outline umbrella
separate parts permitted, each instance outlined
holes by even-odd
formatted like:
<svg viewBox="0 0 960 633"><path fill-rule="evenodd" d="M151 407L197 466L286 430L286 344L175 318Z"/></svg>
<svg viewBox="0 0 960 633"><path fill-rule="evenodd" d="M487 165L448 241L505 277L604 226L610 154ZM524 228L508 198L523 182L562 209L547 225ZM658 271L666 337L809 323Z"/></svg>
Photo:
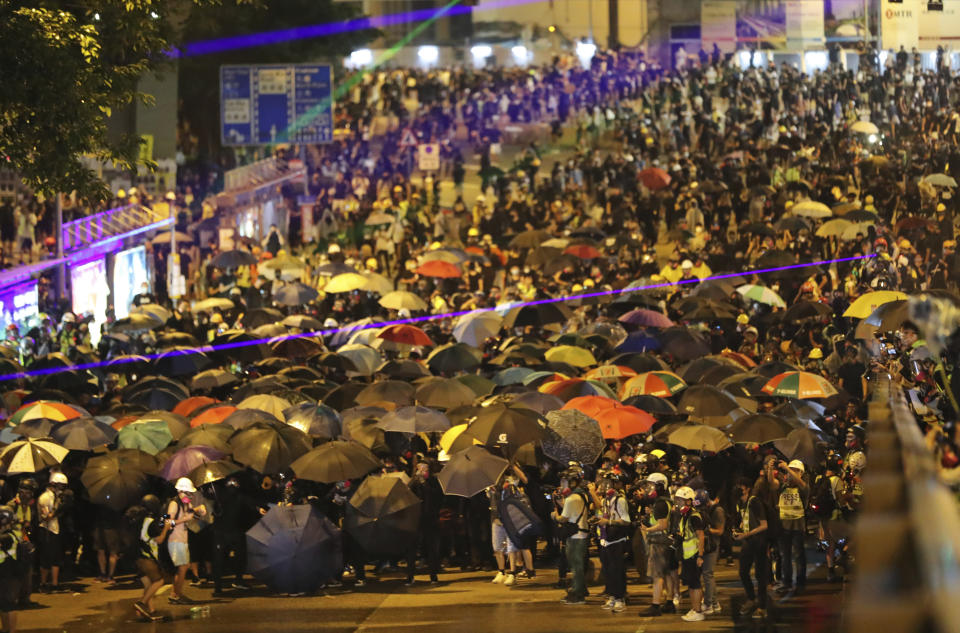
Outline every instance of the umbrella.
<svg viewBox="0 0 960 633"><path fill-rule="evenodd" d="M909 319L908 301L892 301L879 306L863 321L883 332L889 332L898 329L903 322Z"/></svg>
<svg viewBox="0 0 960 633"><path fill-rule="evenodd" d="M391 402L401 406L413 404L416 388L409 383L395 380L388 380L374 383L363 388L355 397L356 404L369 405L382 402Z"/></svg>
<svg viewBox="0 0 960 633"><path fill-rule="evenodd" d="M395 324L384 328L380 332L376 337L392 342L414 346L431 346L435 345L428 335L421 329L415 326L407 324Z"/></svg>
<svg viewBox="0 0 960 633"><path fill-rule="evenodd" d="M117 431L108 425L89 417L81 417L59 424L51 432L52 439L65 448L77 451L90 451L100 446L110 444L116 439Z"/></svg>
<svg viewBox="0 0 960 633"><path fill-rule="evenodd" d="M394 283L382 275L369 271L362 271L361 274L366 278L366 282L363 288L365 291L381 295L386 295L394 290Z"/></svg>
<svg viewBox="0 0 960 633"><path fill-rule="evenodd" d="M122 448L138 449L151 455L155 455L168 446L173 440L173 434L165 421L158 419L133 422L123 427L117 437L117 445Z"/></svg>
<svg viewBox="0 0 960 633"><path fill-rule="evenodd" d="M597 380L611 382L615 382L628 379L639 374L635 370L627 366L615 365L601 365L590 370L583 375L587 380Z"/></svg>
<svg viewBox="0 0 960 633"><path fill-rule="evenodd" d="M370 226L386 225L396 222L396 217L390 213L376 212L369 215L365 221L365 225Z"/></svg>
<svg viewBox="0 0 960 633"><path fill-rule="evenodd" d="M163 323L165 323L171 319L173 315L170 310L158 304L152 303L132 307L130 310L130 314L143 314L151 317Z"/></svg>
<svg viewBox="0 0 960 633"><path fill-rule="evenodd" d="M45 419L57 422L61 422L76 418L83 416L83 412L74 407L62 403L42 400L26 404L19 408L8 420L8 424L12 426L34 419Z"/></svg>
<svg viewBox="0 0 960 633"><path fill-rule="evenodd" d="M89 459L81 476L81 481L88 493L91 501L96 504L104 505L119 512L133 504L138 502L145 489L148 474L153 470L150 457L136 450L118 450Z"/></svg>
<svg viewBox="0 0 960 633"><path fill-rule="evenodd" d="M187 433L182 436L178 441L178 446L182 448L188 446L204 446L212 448L224 453L230 453L232 450L229 444L229 440L235 432L235 428L225 425L213 425L203 424L194 427Z"/></svg>
<svg viewBox="0 0 960 633"><path fill-rule="evenodd" d="M276 396L265 394L260 394L247 397L237 405L237 409L256 409L270 414L278 419L283 419L284 411L290 407L291 403L284 399Z"/></svg>
<svg viewBox="0 0 960 633"><path fill-rule="evenodd" d="M654 417L645 411L632 406L616 404L599 412L596 416L604 438L611 439L621 439L628 436L648 433L656 421Z"/></svg>
<svg viewBox="0 0 960 633"><path fill-rule="evenodd" d="M651 167L641 170L638 174L638 178L645 187L651 190L656 191L668 187L671 182L671 178L669 174L661 168L655 167Z"/></svg>
<svg viewBox="0 0 960 633"><path fill-rule="evenodd" d="M414 379L431 376L430 371L420 362L409 359L395 359L386 362L377 367L375 372L383 374L392 378L405 379Z"/></svg>
<svg viewBox="0 0 960 633"><path fill-rule="evenodd" d="M311 449L308 437L301 431L291 426L282 426L278 428L254 425L237 432L230 440L234 460L261 473L278 473L290 466L293 461Z"/></svg>
<svg viewBox="0 0 960 633"><path fill-rule="evenodd" d="M809 200L805 200L796 204L791 208L791 212L795 215L816 218L833 217L833 211L826 205L820 202Z"/></svg>
<svg viewBox="0 0 960 633"><path fill-rule="evenodd" d="M291 282L283 285L274 293L273 298L277 303L288 306L298 306L306 304L318 298L319 294L317 290L300 282Z"/></svg>
<svg viewBox="0 0 960 633"><path fill-rule="evenodd" d="M786 304L782 298L774 291L764 286L748 284L738 287L736 290L745 298L755 302L777 307L785 308Z"/></svg>
<svg viewBox="0 0 960 633"><path fill-rule="evenodd" d="M454 378L468 387L478 396L485 396L491 394L496 387L494 382L484 377L476 374L460 374Z"/></svg>
<svg viewBox="0 0 960 633"><path fill-rule="evenodd" d="M360 485L347 505L343 527L367 553L375 555L404 555L417 540L421 509L421 500L397 477L367 477Z"/></svg>
<svg viewBox="0 0 960 633"><path fill-rule="evenodd" d="M299 329L303 331L315 331L323 329L323 324L318 320L312 317L300 314L285 317L281 322L282 326Z"/></svg>
<svg viewBox="0 0 960 633"><path fill-rule="evenodd" d="M860 120L853 123L850 127L850 131L856 133L872 135L879 134L879 128L874 124L868 121L864 121Z"/></svg>
<svg viewBox="0 0 960 633"><path fill-rule="evenodd" d="M605 447L604 438L598 421L576 409L552 411L546 414L547 428L542 443L543 453L564 466L572 462L587 464L595 462Z"/></svg>
<svg viewBox="0 0 960 633"><path fill-rule="evenodd" d="M808 372L798 371L789 371L777 375L770 379L762 388L763 392L770 395L797 398L826 398L838 393L836 388L822 376Z"/></svg>
<svg viewBox="0 0 960 633"><path fill-rule="evenodd" d="M440 379L429 381L416 389L415 400L424 406L445 409L450 409L472 403L477 396L470 387L455 379Z"/></svg>
<svg viewBox="0 0 960 633"><path fill-rule="evenodd" d="M565 405L564 401L557 397L550 394L535 392L525 392L517 394L509 394L507 402L510 406L528 408L542 415L550 411L560 409Z"/></svg>
<svg viewBox="0 0 960 633"><path fill-rule="evenodd" d="M415 269L416 274L428 277L445 278L460 278L463 273L457 265L441 260L432 260L424 263Z"/></svg>
<svg viewBox="0 0 960 633"><path fill-rule="evenodd" d="M452 372L472 369L480 365L483 359L483 353L472 345L460 342L438 346L427 358L425 363L435 372Z"/></svg>
<svg viewBox="0 0 960 633"><path fill-rule="evenodd" d="M219 297L213 297L197 302L193 307L193 311L196 313L203 312L226 311L233 309L236 305L230 299Z"/></svg>
<svg viewBox="0 0 960 633"><path fill-rule="evenodd" d="M460 316L453 327L453 335L456 340L479 348L487 339L497 336L504 319L494 311L476 311Z"/></svg>
<svg viewBox="0 0 960 633"><path fill-rule="evenodd" d="M642 308L637 308L620 316L618 321L642 327L663 328L667 328L676 325L666 315L661 312Z"/></svg>
<svg viewBox="0 0 960 633"><path fill-rule="evenodd" d="M469 498L496 484L509 465L508 460L492 455L482 447L472 446L454 454L437 476L443 490L445 494Z"/></svg>
<svg viewBox="0 0 960 633"><path fill-rule="evenodd" d="M265 325L273 324L281 322L285 316L280 311L273 308L256 308L245 313L241 318L241 322L245 328L256 328Z"/></svg>
<svg viewBox="0 0 960 633"><path fill-rule="evenodd" d="M366 384L354 382L347 382L335 388L326 394L323 398L323 403L337 410L342 411L356 405L356 396L366 388Z"/></svg>
<svg viewBox="0 0 960 633"><path fill-rule="evenodd" d="M953 188L957 187L957 184L954 178L946 174L933 174L925 176L921 181L925 183L934 186Z"/></svg>
<svg viewBox="0 0 960 633"><path fill-rule="evenodd" d="M736 400L729 394L711 385L692 385L686 389L680 399L678 406L678 411L693 416L701 417L716 416L722 416L739 407Z"/></svg>
<svg viewBox="0 0 960 633"><path fill-rule="evenodd" d="M844 215L843 219L856 224L865 225L870 225L874 224L878 221L878 217L876 213L863 209L856 209L849 212Z"/></svg>
<svg viewBox="0 0 960 633"><path fill-rule="evenodd" d="M158 388L151 388L138 391L126 397L127 404L141 405L150 409L172 410L176 405L182 401L182 395L166 389Z"/></svg>
<svg viewBox="0 0 960 633"><path fill-rule="evenodd" d="M419 406L407 406L398 409L385 415L377 425L385 431L408 433L433 432L443 432L450 428L450 421L443 413L427 407Z"/></svg>
<svg viewBox="0 0 960 633"><path fill-rule="evenodd" d="M815 234L819 237L839 237L843 235L846 230L850 228L853 224L852 222L844 218L835 218L823 223L817 230Z"/></svg>
<svg viewBox="0 0 960 633"><path fill-rule="evenodd" d="M671 328L661 331L659 338L663 343L662 350L680 361L686 361L708 355L710 351L709 345L703 337L689 329L684 328Z"/></svg>
<svg viewBox="0 0 960 633"><path fill-rule="evenodd" d="M226 427L230 427L236 430L243 429L254 426L280 428L283 424L280 419L273 415L264 411L254 408L252 409L238 409L232 413L223 420L222 425Z"/></svg>
<svg viewBox="0 0 960 633"><path fill-rule="evenodd" d="M213 341L214 346L218 348L215 354L218 359L231 360L237 360L244 364L260 362L270 355L270 349L259 340L263 337L259 333L240 330L228 330L217 336ZM278 324L266 327L276 327L282 329Z"/></svg>
<svg viewBox="0 0 960 633"><path fill-rule="evenodd" d="M190 427L196 427L202 425L212 425L219 424L231 414L237 410L236 407L225 405L206 409L195 416L190 421Z"/></svg>
<svg viewBox="0 0 960 633"><path fill-rule="evenodd" d="M131 314L126 317L119 319L110 325L110 331L114 333L129 332L139 332L156 328L164 325L165 321L161 321L149 315L143 314Z"/></svg>
<svg viewBox="0 0 960 633"><path fill-rule="evenodd" d="M210 447L193 445L179 449L165 462L160 471L160 475L166 480L171 481L187 476L197 468L206 463L214 462L227 456L222 452Z"/></svg>
<svg viewBox="0 0 960 633"><path fill-rule="evenodd" d="M330 483L359 478L380 467L381 463L371 451L355 442L338 440L325 443L303 454L291 464L291 468L298 478L323 483Z"/></svg>
<svg viewBox="0 0 960 633"><path fill-rule="evenodd" d="M194 390L202 390L207 391L234 385L240 382L238 378L233 374L222 369L216 368L201 372L194 377L191 381L191 388Z"/></svg>
<svg viewBox="0 0 960 633"><path fill-rule="evenodd" d="M595 259L602 256L601 252L593 246L586 244L575 244L567 247L563 252L564 254L573 256L580 259Z"/></svg>
<svg viewBox="0 0 960 633"><path fill-rule="evenodd" d="M341 262L330 262L317 268L318 275L333 277L340 274L350 272L357 272L356 269Z"/></svg>
<svg viewBox="0 0 960 633"><path fill-rule="evenodd" d="M396 310L405 309L411 311L426 311L429 307L425 301L419 296L411 292L397 290L384 295L380 298L378 303L385 308Z"/></svg>
<svg viewBox="0 0 960 633"><path fill-rule="evenodd" d="M527 377L534 373L534 370L527 367L510 367L499 371L493 376L493 380L496 385L503 386L517 384L522 384Z"/></svg>
<svg viewBox="0 0 960 633"><path fill-rule="evenodd" d="M278 253L278 256L258 265L259 272L270 278L275 278L279 275L298 276L302 272L306 265L303 261L286 253Z"/></svg>
<svg viewBox="0 0 960 633"><path fill-rule="evenodd" d="M541 416L532 410L520 407L510 407L500 404L496 404L481 409L474 421L469 424L465 432L468 436L473 437L488 446L503 446L512 454L522 445L538 440L543 436L543 429L539 422Z"/></svg>
<svg viewBox="0 0 960 633"><path fill-rule="evenodd" d="M334 579L343 565L341 534L331 521L309 504L289 506L274 506L251 528L246 532L246 548L247 570L275 592L288 593L313 592L323 583Z"/></svg>
<svg viewBox="0 0 960 633"><path fill-rule="evenodd" d="M362 289L368 284L368 279L362 274L355 272L345 272L332 277L323 287L324 292L331 294L351 292Z"/></svg>
<svg viewBox="0 0 960 633"><path fill-rule="evenodd" d="M658 357L645 353L629 352L617 355L610 360L611 363L620 366L625 366L630 368L637 372L653 371L669 369Z"/></svg>
<svg viewBox="0 0 960 633"><path fill-rule="evenodd" d="M613 407L619 404L615 399L601 396L589 395L574 398L566 402L561 409L566 410L578 410L590 417L596 419L600 412Z"/></svg>
<svg viewBox="0 0 960 633"><path fill-rule="evenodd" d="M257 258L251 252L235 249L222 252L211 260L209 265L216 268L225 269L237 268L243 266L257 264Z"/></svg>
<svg viewBox="0 0 960 633"><path fill-rule="evenodd" d="M635 395L651 395L666 398L686 388L686 384L682 378L671 372L663 371L652 371L640 374L628 380L622 387L619 394L621 400Z"/></svg>
<svg viewBox="0 0 960 633"><path fill-rule="evenodd" d="M720 452L733 446L723 431L709 426L698 424L684 424L673 429L666 435L665 442L692 451Z"/></svg>
<svg viewBox="0 0 960 633"><path fill-rule="evenodd" d="M771 361L762 364L755 368L753 372L769 379L781 373L788 372L797 371L798 367L782 361Z"/></svg>
<svg viewBox="0 0 960 633"><path fill-rule="evenodd" d="M815 434L807 429L794 429L787 434L786 438L774 440L774 447L779 451L789 460L798 459L807 464L812 465L821 463L822 452L819 448L819 443Z"/></svg>
<svg viewBox="0 0 960 633"><path fill-rule="evenodd" d="M0 451L0 473L8 475L39 472L45 468L59 464L69 452L66 448L47 440L28 438L23 440L13 442Z"/></svg>
<svg viewBox="0 0 960 633"><path fill-rule="evenodd" d="M550 348L544 355L546 360L553 362L560 362L567 363L576 367L585 367L592 366L597 364L597 360L589 350L580 347L569 345L561 345Z"/></svg>
<svg viewBox="0 0 960 633"><path fill-rule="evenodd" d="M171 242L171 232L167 231L159 234L151 240L151 245L158 246L169 245ZM193 244L193 238L186 234L176 230L175 235L176 242L179 244Z"/></svg>
<svg viewBox="0 0 960 633"><path fill-rule="evenodd" d="M567 309L558 303L539 303L541 304L527 305L513 308L506 315L503 321L503 327L508 329L516 327L532 326L537 327L552 323L561 323L566 322L570 315Z"/></svg>
<svg viewBox="0 0 960 633"><path fill-rule="evenodd" d="M187 376L196 374L210 365L211 361L206 355L195 348L183 347L176 347L162 354L154 360L154 368L157 373L167 376Z"/></svg>
<svg viewBox="0 0 960 633"><path fill-rule="evenodd" d="M782 321L785 323L791 323L812 318L818 319L824 316L832 314L832 308L826 303L803 300L795 303L788 308L782 315Z"/></svg>
<svg viewBox="0 0 960 633"><path fill-rule="evenodd" d="M533 248L538 246L551 238L550 234L546 231L542 230L528 230L515 235L507 245L511 248Z"/></svg>
<svg viewBox="0 0 960 633"><path fill-rule="evenodd" d="M316 404L304 403L291 407L283 412L288 425L298 429L311 437L318 437L326 439L332 439L339 436L342 431L342 421L340 416L335 410L324 404Z"/></svg>
<svg viewBox="0 0 960 633"><path fill-rule="evenodd" d="M50 436L50 432L54 425L53 421L46 419L33 419L21 423L12 428L8 427L12 433L23 437L40 438L46 438Z"/></svg>
<svg viewBox="0 0 960 633"><path fill-rule="evenodd" d="M323 343L312 335L286 335L275 339L271 339L270 348L273 355L285 358L291 358L300 360L305 359L324 350Z"/></svg>
<svg viewBox="0 0 960 633"><path fill-rule="evenodd" d="M775 225L776 229L780 231L790 231L794 233L797 233L802 230L809 230L810 226L808 222L800 217L791 216L780 219Z"/></svg>
<svg viewBox="0 0 960 633"><path fill-rule="evenodd" d="M851 223L844 231L839 238L844 241L858 241L864 238L868 233L870 223L862 222L855 223Z"/></svg>
<svg viewBox="0 0 960 633"><path fill-rule="evenodd" d="M599 381L576 378L571 378L567 379L554 380L541 384L538 390L542 393L553 395L563 400L569 400L581 396L596 395L601 396L614 397L614 393L609 386Z"/></svg>
<svg viewBox="0 0 960 633"><path fill-rule="evenodd" d="M777 416L765 413L758 413L742 417L727 428L734 441L738 443L761 444L779 439L785 438L794 429L789 423Z"/></svg>
<svg viewBox="0 0 960 633"><path fill-rule="evenodd" d="M881 290L882 291L869 292L859 297L847 308L843 314L844 317L851 317L860 319L867 318L879 306L892 301L905 300L909 297L905 293L897 291Z"/></svg>
<svg viewBox="0 0 960 633"><path fill-rule="evenodd" d="M188 475L194 485L198 487L224 479L241 471L241 467L228 459L223 459L215 461L203 463L198 466Z"/></svg>

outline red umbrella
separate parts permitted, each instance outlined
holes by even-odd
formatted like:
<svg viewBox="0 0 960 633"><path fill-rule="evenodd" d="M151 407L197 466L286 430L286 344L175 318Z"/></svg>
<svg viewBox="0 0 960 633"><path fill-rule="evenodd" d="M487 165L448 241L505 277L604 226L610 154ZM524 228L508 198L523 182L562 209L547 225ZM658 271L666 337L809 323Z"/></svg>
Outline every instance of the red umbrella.
<svg viewBox="0 0 960 633"><path fill-rule="evenodd" d="M194 428L203 424L220 424L226 417L238 410L236 407L226 405L211 408L205 410L190 420L190 426Z"/></svg>
<svg viewBox="0 0 960 633"><path fill-rule="evenodd" d="M600 425L603 437L609 439L621 439L628 436L645 433L649 431L656 421L652 415L635 407L617 404L612 407L602 410L594 416Z"/></svg>
<svg viewBox="0 0 960 633"><path fill-rule="evenodd" d="M458 278L463 275L459 267L449 262L441 260L432 260L424 263L415 270L418 274L430 277L447 278Z"/></svg>
<svg viewBox="0 0 960 633"><path fill-rule="evenodd" d="M565 254L572 255L581 259L592 259L601 257L601 253L595 247L585 244L570 245L562 252Z"/></svg>
<svg viewBox="0 0 960 633"><path fill-rule="evenodd" d="M189 416L197 409L204 406L214 404L218 402L218 400L204 396L194 396L181 401L174 407L173 412L184 416Z"/></svg>
<svg viewBox="0 0 960 633"><path fill-rule="evenodd" d="M576 409L591 417L596 418L599 413L607 409L609 409L619 404L616 400L601 396L588 395L574 398L566 402L562 409Z"/></svg>
<svg viewBox="0 0 960 633"><path fill-rule="evenodd" d="M377 337L393 342L417 346L433 346L434 342L430 338L423 330L414 326L406 324L396 324L384 328Z"/></svg>
<svg viewBox="0 0 960 633"><path fill-rule="evenodd" d="M666 188L671 183L671 177L663 169L655 167L650 167L639 172L638 177L644 186L654 191Z"/></svg>

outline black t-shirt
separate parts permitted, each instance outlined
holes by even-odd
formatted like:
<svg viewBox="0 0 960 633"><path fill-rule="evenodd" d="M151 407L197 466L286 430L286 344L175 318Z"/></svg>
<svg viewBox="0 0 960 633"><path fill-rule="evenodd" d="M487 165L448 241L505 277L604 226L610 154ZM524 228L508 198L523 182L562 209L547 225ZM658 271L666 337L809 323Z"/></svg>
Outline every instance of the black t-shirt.
<svg viewBox="0 0 960 633"><path fill-rule="evenodd" d="M666 519L669 514L669 505L665 499L658 499L654 504L652 508L652 512L654 519L658 520Z"/></svg>
<svg viewBox="0 0 960 633"><path fill-rule="evenodd" d="M749 497L747 504L747 509L749 513L747 531L755 529L760 525L761 521L767 521L767 515L766 506L759 497ZM742 510L741 513L740 526L742 530Z"/></svg>
<svg viewBox="0 0 960 633"><path fill-rule="evenodd" d="M837 373L843 382L843 389L848 392L851 396L859 400L863 400L862 376L866 373L866 367L861 362L844 362L838 369Z"/></svg>

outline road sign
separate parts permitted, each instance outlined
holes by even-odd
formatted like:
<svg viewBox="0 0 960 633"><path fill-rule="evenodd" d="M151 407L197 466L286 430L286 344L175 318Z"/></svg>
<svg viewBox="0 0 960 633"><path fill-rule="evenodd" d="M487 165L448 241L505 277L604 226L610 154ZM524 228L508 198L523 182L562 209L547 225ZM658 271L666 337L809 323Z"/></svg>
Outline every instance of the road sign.
<svg viewBox="0 0 960 633"><path fill-rule="evenodd" d="M332 72L329 65L265 65L237 66L221 66L220 80L221 110L221 140L224 145L252 145L282 143L325 143L333 140L332 113L333 89Z"/></svg>
<svg viewBox="0 0 960 633"><path fill-rule="evenodd" d="M437 171L440 167L439 144L434 143L432 144L422 144L418 145L418 166L421 171Z"/></svg>

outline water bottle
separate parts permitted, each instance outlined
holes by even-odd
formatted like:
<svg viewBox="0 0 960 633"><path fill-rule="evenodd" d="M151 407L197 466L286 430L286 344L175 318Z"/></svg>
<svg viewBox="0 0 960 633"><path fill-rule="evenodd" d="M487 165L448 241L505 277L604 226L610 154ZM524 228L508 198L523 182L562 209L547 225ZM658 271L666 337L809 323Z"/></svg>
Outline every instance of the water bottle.
<svg viewBox="0 0 960 633"><path fill-rule="evenodd" d="M190 615L191 619L200 619L209 618L210 614L210 605L199 605L191 608L190 611Z"/></svg>

